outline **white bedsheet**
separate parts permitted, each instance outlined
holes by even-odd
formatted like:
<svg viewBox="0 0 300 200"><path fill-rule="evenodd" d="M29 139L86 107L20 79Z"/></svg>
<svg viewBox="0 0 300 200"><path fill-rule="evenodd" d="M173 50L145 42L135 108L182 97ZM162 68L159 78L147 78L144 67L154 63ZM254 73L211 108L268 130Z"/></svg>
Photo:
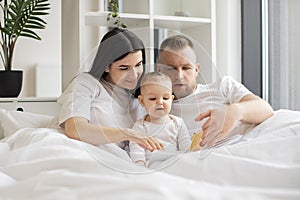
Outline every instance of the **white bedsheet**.
<svg viewBox="0 0 300 200"><path fill-rule="evenodd" d="M10 137L3 139L0 143L0 199L103 199L107 200L114 199L170 199L175 200L196 199L300 199L300 112L281 110L276 112L276 115L256 127L237 143L203 151L176 155L157 155L169 158L164 161L153 161L148 169L134 165L126 153L114 145L106 145L98 147L68 138L57 129L35 128L25 128L18 131Z"/></svg>

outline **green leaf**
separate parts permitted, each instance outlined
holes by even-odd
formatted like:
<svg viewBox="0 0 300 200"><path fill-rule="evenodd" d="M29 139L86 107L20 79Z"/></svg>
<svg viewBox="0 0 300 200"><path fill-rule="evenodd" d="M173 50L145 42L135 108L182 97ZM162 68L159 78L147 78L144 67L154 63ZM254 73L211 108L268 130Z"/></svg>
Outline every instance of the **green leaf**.
<svg viewBox="0 0 300 200"><path fill-rule="evenodd" d="M37 34L29 29L23 29L21 34L19 35L21 36L30 35L32 39L33 38L39 40L41 39Z"/></svg>
<svg viewBox="0 0 300 200"><path fill-rule="evenodd" d="M38 40L42 40L41 39L37 34L36 36L29 34L23 32L23 34L22 32L19 36L27 37L30 38Z"/></svg>
<svg viewBox="0 0 300 200"><path fill-rule="evenodd" d="M38 21L29 19L27 22L29 24L40 26L45 26L44 23L42 23Z"/></svg>
<svg viewBox="0 0 300 200"><path fill-rule="evenodd" d="M29 18L27 19L31 20L38 21L44 24L46 24L46 22L42 19L38 17L33 16L29 16Z"/></svg>
<svg viewBox="0 0 300 200"><path fill-rule="evenodd" d="M47 10L49 9L44 7L38 8L38 7L34 10L39 11Z"/></svg>
<svg viewBox="0 0 300 200"><path fill-rule="evenodd" d="M33 13L32 11L32 15L48 15L50 13L44 12L38 12L34 11ZM35 10L36 10L36 9L35 8Z"/></svg>
<svg viewBox="0 0 300 200"><path fill-rule="evenodd" d="M50 3L43 3L45 4L41 3L36 6L38 7L49 7L50 5Z"/></svg>
<svg viewBox="0 0 300 200"><path fill-rule="evenodd" d="M30 29L45 29L45 26L41 26L31 25L25 25L25 28Z"/></svg>
<svg viewBox="0 0 300 200"><path fill-rule="evenodd" d="M41 4L45 2L50 2L47 0L39 0L40 4Z"/></svg>
<svg viewBox="0 0 300 200"><path fill-rule="evenodd" d="M22 34L25 28L28 29L42 29L46 27L42 24L46 24L47 23L38 16L42 16L50 14L47 12L43 12L50 9L49 5L48 0L12 0L8 12L10 17L12 21L8 20L6 24L8 28L11 32L11 34L15 34L17 36L28 36L28 32L27 34ZM39 38L36 35L35 36L35 38Z"/></svg>

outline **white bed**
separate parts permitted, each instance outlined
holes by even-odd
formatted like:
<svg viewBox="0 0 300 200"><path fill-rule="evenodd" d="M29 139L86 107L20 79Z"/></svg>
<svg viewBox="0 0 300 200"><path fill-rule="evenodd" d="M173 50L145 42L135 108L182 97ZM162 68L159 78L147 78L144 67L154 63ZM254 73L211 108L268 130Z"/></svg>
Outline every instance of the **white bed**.
<svg viewBox="0 0 300 200"><path fill-rule="evenodd" d="M63 129L53 126L53 116L31 113L29 109L24 112L8 111L9 106L0 103L0 107L7 109L0 109L0 122L4 137L0 143L0 199L106 199L164 199L179 200L220 199L300 199L300 111L278 110L274 116L256 127L240 140L233 144L225 143L219 147L198 152L175 155L159 155L168 159L164 161L154 160L148 169L137 166L131 163L127 154L113 145L95 146L67 138L63 133ZM57 108L53 103L48 107L52 112ZM14 108L19 106L14 104Z"/></svg>

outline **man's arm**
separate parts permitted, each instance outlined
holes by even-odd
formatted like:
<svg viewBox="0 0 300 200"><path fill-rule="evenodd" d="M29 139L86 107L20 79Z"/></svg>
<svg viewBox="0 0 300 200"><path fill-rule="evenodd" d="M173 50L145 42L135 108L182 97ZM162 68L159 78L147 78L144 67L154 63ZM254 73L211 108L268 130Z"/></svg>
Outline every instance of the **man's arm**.
<svg viewBox="0 0 300 200"><path fill-rule="evenodd" d="M240 114L239 120L245 122L254 124L258 124L264 121L273 115L273 110L269 103L257 96L250 94L251 95L247 95L241 99L239 103L235 105L239 108L238 109ZM236 104L231 104L234 105Z"/></svg>
<svg viewBox="0 0 300 200"><path fill-rule="evenodd" d="M269 103L259 97L252 94L249 94L242 98L239 103L236 103L228 105L223 108L211 110L201 114L194 120L199 121L205 118L208 118L202 127L203 132L202 137L202 141L199 145L203 146L207 145L212 147L218 140L226 138L232 129L237 125L238 121L241 121L253 124L258 124L264 121L273 115L273 110Z"/></svg>

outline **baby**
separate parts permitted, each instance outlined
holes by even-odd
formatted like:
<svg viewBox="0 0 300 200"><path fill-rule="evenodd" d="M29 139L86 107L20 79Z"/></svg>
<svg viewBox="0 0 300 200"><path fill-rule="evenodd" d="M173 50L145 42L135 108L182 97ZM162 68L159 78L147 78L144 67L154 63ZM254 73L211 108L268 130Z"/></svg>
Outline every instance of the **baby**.
<svg viewBox="0 0 300 200"><path fill-rule="evenodd" d="M142 78L140 90L141 93L138 97L140 103L145 109L147 113L143 118L139 120L134 124L133 129L147 134L147 135L155 138L162 143L164 147L163 151L171 152L178 151L189 151L191 144L191 137L187 128L184 122L181 118L169 114L174 96L172 93L172 82L168 76L159 72L152 72L147 74ZM151 152L145 150L135 143L131 142L130 145L130 153L132 160L136 163L146 166L151 154Z"/></svg>

